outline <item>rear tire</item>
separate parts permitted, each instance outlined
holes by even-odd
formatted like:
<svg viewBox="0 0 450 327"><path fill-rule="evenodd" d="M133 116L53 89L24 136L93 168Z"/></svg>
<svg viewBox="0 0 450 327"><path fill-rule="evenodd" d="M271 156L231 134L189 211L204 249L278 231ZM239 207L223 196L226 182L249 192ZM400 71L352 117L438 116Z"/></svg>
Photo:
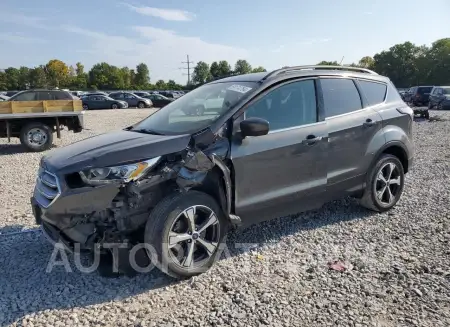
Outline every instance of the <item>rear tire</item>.
<svg viewBox="0 0 450 327"><path fill-rule="evenodd" d="M442 103L439 103L437 107L437 110L443 110L443 106Z"/></svg>
<svg viewBox="0 0 450 327"><path fill-rule="evenodd" d="M394 207L400 198L404 189L405 177L403 165L397 157L389 154L383 154L372 168L370 172L367 176L366 185L363 196L360 201L361 205L373 211L382 212L388 211Z"/></svg>
<svg viewBox="0 0 450 327"><path fill-rule="evenodd" d="M428 119L430 118L428 110L427 112L425 112L422 116L427 119Z"/></svg>
<svg viewBox="0 0 450 327"><path fill-rule="evenodd" d="M152 211L147 222L145 232L145 241L151 250L148 254L151 260L161 271L175 278L184 278L194 276L207 271L217 260L222 252L229 224L221 208L212 197L204 193L196 191L187 191L189 192L171 195L162 200Z"/></svg>
<svg viewBox="0 0 450 327"><path fill-rule="evenodd" d="M21 130L20 135L20 140L21 144L31 151L35 152L39 152L47 150L52 146L53 142L53 133L52 129L48 125L37 122L26 124Z"/></svg>

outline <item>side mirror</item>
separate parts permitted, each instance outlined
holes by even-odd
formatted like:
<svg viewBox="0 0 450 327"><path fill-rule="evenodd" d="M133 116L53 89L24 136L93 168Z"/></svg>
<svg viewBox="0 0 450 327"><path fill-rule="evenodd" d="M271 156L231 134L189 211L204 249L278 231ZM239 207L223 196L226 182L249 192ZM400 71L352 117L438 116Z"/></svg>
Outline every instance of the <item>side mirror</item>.
<svg viewBox="0 0 450 327"><path fill-rule="evenodd" d="M241 122L240 125L241 133L242 137L251 136L260 136L268 134L269 130L269 122L263 119L254 117L253 118L249 118Z"/></svg>

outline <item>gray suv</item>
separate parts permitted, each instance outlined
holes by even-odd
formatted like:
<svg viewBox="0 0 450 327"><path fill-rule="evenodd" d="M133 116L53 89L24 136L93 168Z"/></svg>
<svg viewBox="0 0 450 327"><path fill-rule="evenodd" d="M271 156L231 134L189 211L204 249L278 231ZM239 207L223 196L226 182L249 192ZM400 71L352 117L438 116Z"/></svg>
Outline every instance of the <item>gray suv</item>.
<svg viewBox="0 0 450 327"><path fill-rule="evenodd" d="M337 66L300 66L285 68L271 72L235 76L208 83L190 92L143 120L120 131L99 135L50 152L41 160L36 187L31 201L36 221L52 242L61 242L71 251L77 246L91 252L98 248L107 267L115 259L121 272L130 272L129 253L141 253L141 259L151 257L153 263L171 276L184 277L198 274L209 268L220 255L225 236L231 226L246 226L265 220L318 208L326 202L346 196L358 197L364 207L380 212L390 210L401 197L405 183L405 175L411 168L413 157L412 129L413 112L403 101L389 79L366 69ZM115 253L106 243L125 244ZM201 106L194 115L184 113ZM143 244L146 251L132 251Z"/></svg>

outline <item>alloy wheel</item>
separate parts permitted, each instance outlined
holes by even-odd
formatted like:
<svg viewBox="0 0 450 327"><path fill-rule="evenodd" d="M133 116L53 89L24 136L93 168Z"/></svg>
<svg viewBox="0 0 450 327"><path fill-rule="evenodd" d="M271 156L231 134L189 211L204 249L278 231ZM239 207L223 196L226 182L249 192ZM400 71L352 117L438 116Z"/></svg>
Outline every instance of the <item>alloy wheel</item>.
<svg viewBox="0 0 450 327"><path fill-rule="evenodd" d="M219 244L220 236L220 228L219 219L211 208L201 205L196 205L188 208L178 215L172 224L167 239L167 245L169 256L174 263L184 269L190 269L200 267L209 260L211 256L215 253Z"/></svg>
<svg viewBox="0 0 450 327"><path fill-rule="evenodd" d="M388 162L381 167L377 173L374 187L377 200L381 205L385 207L390 206L395 202L398 196L402 189L402 180L401 171L397 165L392 162Z"/></svg>

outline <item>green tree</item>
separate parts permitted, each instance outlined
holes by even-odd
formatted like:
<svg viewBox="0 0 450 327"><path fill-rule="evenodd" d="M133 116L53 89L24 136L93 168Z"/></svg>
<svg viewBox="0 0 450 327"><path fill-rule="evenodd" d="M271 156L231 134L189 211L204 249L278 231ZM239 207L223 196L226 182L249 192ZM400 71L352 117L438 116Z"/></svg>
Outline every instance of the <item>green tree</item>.
<svg viewBox="0 0 450 327"><path fill-rule="evenodd" d="M27 67L23 66L19 68L18 77L18 87L23 90L28 89L30 86L29 77L30 69Z"/></svg>
<svg viewBox="0 0 450 327"><path fill-rule="evenodd" d="M7 80L6 73L4 71L0 71L0 90L6 90L7 88Z"/></svg>
<svg viewBox="0 0 450 327"><path fill-rule="evenodd" d="M450 38L444 38L438 40L434 42L428 52L427 60L424 65L429 68L430 84L441 85L450 85Z"/></svg>
<svg viewBox="0 0 450 327"><path fill-rule="evenodd" d="M253 69L252 72L255 73L261 72L265 72L267 71L264 67L260 66L258 67Z"/></svg>
<svg viewBox="0 0 450 327"><path fill-rule="evenodd" d="M374 60L373 69L382 75L388 76L397 87L406 87L419 84L424 79L423 72L419 71L419 58L424 58L428 50L426 47L419 47L410 42L406 42L404 43L395 45L388 50L377 54L373 57Z"/></svg>
<svg viewBox="0 0 450 327"><path fill-rule="evenodd" d="M134 69L130 69L130 86L131 88L135 88L136 82L136 73Z"/></svg>
<svg viewBox="0 0 450 327"><path fill-rule="evenodd" d="M144 88L149 84L150 80L150 73L148 68L146 64L144 63L140 63L136 68L136 73L135 80L134 82L136 87Z"/></svg>
<svg viewBox="0 0 450 327"><path fill-rule="evenodd" d="M250 64L245 60L238 60L235 65L234 72L234 73L238 75L247 74L252 72L252 68Z"/></svg>
<svg viewBox="0 0 450 327"><path fill-rule="evenodd" d="M169 80L166 85L166 87L170 90L177 90L179 89L179 85L173 80Z"/></svg>
<svg viewBox="0 0 450 327"><path fill-rule="evenodd" d="M30 70L29 75L29 79L30 87L33 88L46 88L47 86L47 77L45 69L45 66L41 65Z"/></svg>
<svg viewBox="0 0 450 327"><path fill-rule="evenodd" d="M165 84L164 80L158 80L155 85L155 86L157 90L162 90L166 89L166 82Z"/></svg>
<svg viewBox="0 0 450 327"><path fill-rule="evenodd" d="M217 62L213 62L210 67L210 75L212 79L216 79L216 78L220 77L220 73L219 64Z"/></svg>
<svg viewBox="0 0 450 327"><path fill-rule="evenodd" d="M121 76L122 74L123 84L123 88L126 89L130 89L132 88L132 84L130 70L128 67L122 67L120 70Z"/></svg>
<svg viewBox="0 0 450 327"><path fill-rule="evenodd" d="M52 87L58 87L62 86L67 82L69 74L69 69L67 65L63 62L59 60L55 59L51 60L46 64L46 68L47 78L50 83Z"/></svg>
<svg viewBox="0 0 450 327"><path fill-rule="evenodd" d="M372 69L374 65L374 59L372 57L368 56L365 56L359 60L358 65L358 66L363 68Z"/></svg>
<svg viewBox="0 0 450 327"><path fill-rule="evenodd" d="M85 73L84 70L84 65L83 65L79 62L76 63L76 67L75 71L77 76L81 75Z"/></svg>
<svg viewBox="0 0 450 327"><path fill-rule="evenodd" d="M194 69L193 75L192 78L192 82L195 84L203 84L211 79L210 67L209 66L206 62L202 61L198 62Z"/></svg>
<svg viewBox="0 0 450 327"><path fill-rule="evenodd" d="M6 77L6 81L7 89L10 90L19 90L19 71L18 69L13 67L10 67L5 70Z"/></svg>
<svg viewBox="0 0 450 327"><path fill-rule="evenodd" d="M322 61L317 64L318 65L333 65L337 66L339 65L337 61Z"/></svg>
<svg viewBox="0 0 450 327"><path fill-rule="evenodd" d="M89 73L89 83L91 87L95 85L97 87L101 89L124 89L124 81L123 76L121 71L118 67L107 64L106 62L102 62L93 66Z"/></svg>
<svg viewBox="0 0 450 327"><path fill-rule="evenodd" d="M231 67L227 61L223 60L224 61L220 61L218 65L219 67L218 66L219 77L225 77L231 75L232 73Z"/></svg>

